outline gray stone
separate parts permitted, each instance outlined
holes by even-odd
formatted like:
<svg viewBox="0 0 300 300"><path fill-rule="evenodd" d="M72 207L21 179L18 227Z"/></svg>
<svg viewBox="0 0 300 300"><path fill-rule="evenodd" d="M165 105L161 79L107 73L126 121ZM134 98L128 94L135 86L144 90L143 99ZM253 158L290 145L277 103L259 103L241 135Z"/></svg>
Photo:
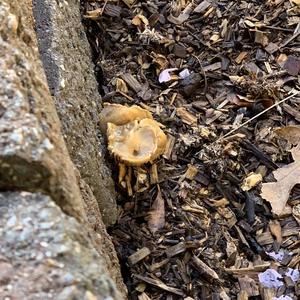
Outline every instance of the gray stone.
<svg viewBox="0 0 300 300"><path fill-rule="evenodd" d="M60 131L60 122L48 89L41 63L38 57L35 36L33 29L29 0L19 2L4 0L0 2L0 112L0 189L11 190L16 190L42 191L50 195L64 211L83 220L85 216L80 191L78 187L75 172Z"/></svg>
<svg viewBox="0 0 300 300"><path fill-rule="evenodd" d="M76 299L80 300L86 298L87 293L96 296L92 299L113 299L118 300L123 298L110 278L103 259L95 249L87 231L75 218L65 215L57 205L47 196L25 192L0 193L0 238L1 242L0 255L0 298L33 300L42 299ZM45 229L40 226L46 220L51 221L51 225ZM26 244L19 236L26 232ZM12 218L16 219L13 223L9 222ZM42 258L38 259L38 252Z"/></svg>
<svg viewBox="0 0 300 300"><path fill-rule="evenodd" d="M31 0L14 1L2 0L0 4L0 149L0 190L21 190L46 194L67 214L76 218L85 234L90 236L90 241L101 258L100 264L103 264L104 275L113 279L122 293L126 295L126 289L123 283L116 254L112 243L103 223L97 202L88 184L83 180L71 160L61 132L61 126L54 103L49 91L39 55L35 33L33 29L33 20L31 8ZM46 240L37 248L30 251L30 259L40 262L57 254L64 255L70 252L70 244L63 243L65 237L62 233L53 236L51 241ZM12 245L16 243L19 251L15 252L10 261L22 257L22 248L28 248L33 224L35 220L28 216L20 221L22 230L16 235L13 230L6 231L5 239ZM51 229L57 218L56 207L39 210L40 221L38 225L41 236ZM17 218L12 214L0 228L14 228L18 222ZM54 242L59 244L56 249L46 246ZM45 286L49 285L44 275ZM25 299L17 294L16 299Z"/></svg>
<svg viewBox="0 0 300 300"><path fill-rule="evenodd" d="M60 1L52 0L33 0L33 9L40 53L51 93L54 99L58 114L62 124L63 135L71 158L79 170L82 178L90 187L98 203L105 225L111 225L115 223L117 216L116 196L110 170L105 164L104 157L104 149L98 137L100 133L98 129L101 101L93 71L90 48L81 21L79 0Z"/></svg>

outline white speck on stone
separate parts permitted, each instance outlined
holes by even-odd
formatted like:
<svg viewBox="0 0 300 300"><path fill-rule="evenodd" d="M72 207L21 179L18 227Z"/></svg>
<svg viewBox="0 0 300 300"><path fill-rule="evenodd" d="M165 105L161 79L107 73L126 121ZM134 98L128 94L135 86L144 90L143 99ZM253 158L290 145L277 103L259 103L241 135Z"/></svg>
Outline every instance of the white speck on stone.
<svg viewBox="0 0 300 300"><path fill-rule="evenodd" d="M43 241L39 243L41 244L40 245L45 248L49 246L49 244L47 242Z"/></svg>
<svg viewBox="0 0 300 300"><path fill-rule="evenodd" d="M272 269L267 269L265 272L257 274L260 282L264 287L271 288L278 288L284 285L282 281L282 275L277 272L276 270Z"/></svg>
<svg viewBox="0 0 300 300"><path fill-rule="evenodd" d="M50 257L52 257L52 252L50 251L46 251L45 254L45 256L49 258Z"/></svg>
<svg viewBox="0 0 300 300"><path fill-rule="evenodd" d="M42 147L46 149L47 150L52 151L50 150L54 149L54 145L52 144L48 138L45 138L42 144Z"/></svg>
<svg viewBox="0 0 300 300"><path fill-rule="evenodd" d="M17 216L13 216L9 218L6 225L8 227L12 227L16 225L17 218L15 217Z"/></svg>
<svg viewBox="0 0 300 300"><path fill-rule="evenodd" d="M63 78L60 82L60 85L63 89L65 86L65 80Z"/></svg>
<svg viewBox="0 0 300 300"><path fill-rule="evenodd" d="M10 136L11 140L18 144L21 144L23 140L23 135L19 132L15 132L17 131L13 132Z"/></svg>
<svg viewBox="0 0 300 300"><path fill-rule="evenodd" d="M16 34L18 27L18 21L17 17L13 14L9 13L11 14L9 14L7 20L8 18L7 26L10 31L14 34Z"/></svg>

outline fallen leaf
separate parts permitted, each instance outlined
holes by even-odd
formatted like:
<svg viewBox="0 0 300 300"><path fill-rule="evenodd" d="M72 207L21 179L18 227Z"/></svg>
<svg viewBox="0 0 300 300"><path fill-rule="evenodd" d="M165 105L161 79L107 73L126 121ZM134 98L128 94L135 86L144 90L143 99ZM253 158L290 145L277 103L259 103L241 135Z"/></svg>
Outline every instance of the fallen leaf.
<svg viewBox="0 0 300 300"><path fill-rule="evenodd" d="M157 197L153 203L149 213L147 223L148 221L148 226L151 232L154 233L158 230L163 228L165 224L165 210L164 199L163 199L160 191L158 191Z"/></svg>
<svg viewBox="0 0 300 300"><path fill-rule="evenodd" d="M300 142L297 147L294 147L291 151L294 162L280 168L274 171L273 174L277 182L265 183L262 184L261 197L271 203L273 213L279 215L283 213L291 191L296 184L300 184Z"/></svg>
<svg viewBox="0 0 300 300"><path fill-rule="evenodd" d="M300 6L300 0L291 0L291 2L295 4Z"/></svg>
<svg viewBox="0 0 300 300"><path fill-rule="evenodd" d="M278 129L275 131L277 135L278 135L289 141L290 143L295 145L299 143L300 141L300 126L294 125L289 125L291 126L286 126Z"/></svg>
<svg viewBox="0 0 300 300"><path fill-rule="evenodd" d="M246 107L250 107L254 104L252 102L248 101L245 98L247 97L242 97L234 93L229 93L227 96L227 98L229 101L231 103L241 107L245 106Z"/></svg>

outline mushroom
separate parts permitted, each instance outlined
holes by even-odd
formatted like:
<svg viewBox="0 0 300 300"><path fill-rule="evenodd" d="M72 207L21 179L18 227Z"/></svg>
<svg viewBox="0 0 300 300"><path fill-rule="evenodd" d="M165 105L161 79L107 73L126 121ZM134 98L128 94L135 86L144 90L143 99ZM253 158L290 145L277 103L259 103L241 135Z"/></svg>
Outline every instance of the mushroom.
<svg viewBox="0 0 300 300"><path fill-rule="evenodd" d="M150 114L151 118L145 118L140 120L136 119L123 125L117 124L110 122L107 123L108 148L111 154L115 156L119 160L130 166L140 166L148 162L151 162L164 152L166 146L167 140L166 136L160 127L161 124L152 119L151 113L147 112Z"/></svg>
<svg viewBox="0 0 300 300"><path fill-rule="evenodd" d="M105 133L107 129L107 125L108 123L112 123L116 125L124 125L131 122L135 120L141 120L146 118L150 119L154 119L153 118L150 112L136 105L130 106L132 107L128 107L118 104L116 104L104 103L104 107L100 114L100 128L103 133Z"/></svg>

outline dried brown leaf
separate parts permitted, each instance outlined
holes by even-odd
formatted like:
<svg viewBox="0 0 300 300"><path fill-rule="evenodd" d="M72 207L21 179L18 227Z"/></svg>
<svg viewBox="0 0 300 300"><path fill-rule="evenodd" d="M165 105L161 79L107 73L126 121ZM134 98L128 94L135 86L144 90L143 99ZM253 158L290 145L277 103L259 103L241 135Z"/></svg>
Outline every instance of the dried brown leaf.
<svg viewBox="0 0 300 300"><path fill-rule="evenodd" d="M162 196L160 191L159 190L156 198L152 205L151 209L148 216L148 226L151 232L154 233L158 230L163 228L165 224L165 211L164 200Z"/></svg>
<svg viewBox="0 0 300 300"><path fill-rule="evenodd" d="M273 213L279 215L283 213L291 191L296 184L300 184L300 142L297 147L295 147L291 150L294 162L280 168L274 171L273 174L277 182L265 183L262 186L261 196L271 204Z"/></svg>
<svg viewBox="0 0 300 300"><path fill-rule="evenodd" d="M286 126L276 130L276 134L282 137L290 142L290 143L295 145L299 143L300 141L300 126L294 125L289 125L291 126Z"/></svg>
<svg viewBox="0 0 300 300"><path fill-rule="evenodd" d="M300 6L300 0L291 0L291 2L299 6Z"/></svg>

